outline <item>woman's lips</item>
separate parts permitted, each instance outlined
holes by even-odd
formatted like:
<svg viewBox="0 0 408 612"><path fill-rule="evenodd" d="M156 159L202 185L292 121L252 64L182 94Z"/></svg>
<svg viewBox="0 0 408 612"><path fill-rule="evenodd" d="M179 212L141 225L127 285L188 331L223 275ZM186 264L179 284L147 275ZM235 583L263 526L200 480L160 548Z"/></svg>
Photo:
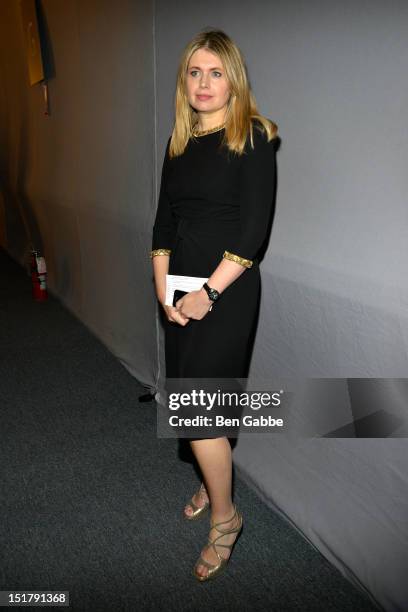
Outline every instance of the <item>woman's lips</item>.
<svg viewBox="0 0 408 612"><path fill-rule="evenodd" d="M210 99L213 96L205 95L197 95L197 98L200 100L204 100L202 101Z"/></svg>

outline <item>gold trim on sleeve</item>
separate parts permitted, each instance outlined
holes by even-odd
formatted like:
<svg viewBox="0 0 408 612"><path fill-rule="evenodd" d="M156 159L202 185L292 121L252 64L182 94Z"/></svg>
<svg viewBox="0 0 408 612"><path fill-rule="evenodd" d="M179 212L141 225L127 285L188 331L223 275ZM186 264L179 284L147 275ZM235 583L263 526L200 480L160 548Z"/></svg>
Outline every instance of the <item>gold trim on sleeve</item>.
<svg viewBox="0 0 408 612"><path fill-rule="evenodd" d="M156 256L163 255L165 255L170 256L171 252L171 250L169 249L155 249L150 252L150 257L152 258Z"/></svg>
<svg viewBox="0 0 408 612"><path fill-rule="evenodd" d="M223 258L225 258L241 265L247 268L251 268L253 264L253 260L245 259L237 255L231 253L227 251L225 251L223 255Z"/></svg>

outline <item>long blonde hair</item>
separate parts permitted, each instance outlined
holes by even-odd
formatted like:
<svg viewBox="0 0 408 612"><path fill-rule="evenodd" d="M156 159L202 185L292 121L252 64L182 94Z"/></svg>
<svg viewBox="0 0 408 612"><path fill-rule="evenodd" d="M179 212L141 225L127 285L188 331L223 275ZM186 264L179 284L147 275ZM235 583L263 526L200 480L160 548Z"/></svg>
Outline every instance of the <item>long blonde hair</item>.
<svg viewBox="0 0 408 612"><path fill-rule="evenodd" d="M245 64L240 50L226 33L221 30L205 30L195 35L187 45L182 53L177 76L175 99L175 120L169 148L169 158L183 154L198 119L198 113L193 109L188 101L186 89L186 78L189 62L193 53L200 48L204 48L218 55L224 67L230 88L230 96L225 119L225 129L222 143L228 146L229 150L241 155L244 149L248 134L253 148L253 120L257 119L267 136L268 142L277 135L278 127L274 122L259 113L256 101L249 84Z"/></svg>

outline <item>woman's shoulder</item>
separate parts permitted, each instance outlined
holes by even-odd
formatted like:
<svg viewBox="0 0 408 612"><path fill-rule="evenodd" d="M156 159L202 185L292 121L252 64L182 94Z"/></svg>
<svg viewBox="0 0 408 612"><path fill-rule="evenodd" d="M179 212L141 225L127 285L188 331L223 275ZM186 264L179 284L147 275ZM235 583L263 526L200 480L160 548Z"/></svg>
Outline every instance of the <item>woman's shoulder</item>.
<svg viewBox="0 0 408 612"><path fill-rule="evenodd" d="M263 124L259 119L252 119L252 136L253 146L252 146L250 134L248 134L246 144L246 150L255 152L266 149L276 150L279 140L277 133L274 134L274 127L270 128L272 129L272 137L270 138L268 134L267 130ZM272 126L274 126L272 121Z"/></svg>

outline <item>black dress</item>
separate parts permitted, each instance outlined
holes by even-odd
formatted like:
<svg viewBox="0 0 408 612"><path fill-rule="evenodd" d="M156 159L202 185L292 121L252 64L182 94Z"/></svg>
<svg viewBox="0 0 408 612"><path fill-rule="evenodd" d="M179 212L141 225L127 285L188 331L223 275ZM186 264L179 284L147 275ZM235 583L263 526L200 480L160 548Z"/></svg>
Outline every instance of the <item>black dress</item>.
<svg viewBox="0 0 408 612"><path fill-rule="evenodd" d="M166 378L247 378L260 297L260 275L258 258L270 228L274 210L277 137L268 142L266 134L260 131L258 123L254 123L253 136L254 146L253 150L248 136L244 153L240 156L221 143L225 129L190 139L183 154L170 159L168 154L170 139L167 144L163 165L158 206L153 232L152 249L170 249L169 274L210 277L222 259L225 251L253 263L223 293L210 312L201 320L191 320L184 326L165 321L165 346Z"/></svg>

